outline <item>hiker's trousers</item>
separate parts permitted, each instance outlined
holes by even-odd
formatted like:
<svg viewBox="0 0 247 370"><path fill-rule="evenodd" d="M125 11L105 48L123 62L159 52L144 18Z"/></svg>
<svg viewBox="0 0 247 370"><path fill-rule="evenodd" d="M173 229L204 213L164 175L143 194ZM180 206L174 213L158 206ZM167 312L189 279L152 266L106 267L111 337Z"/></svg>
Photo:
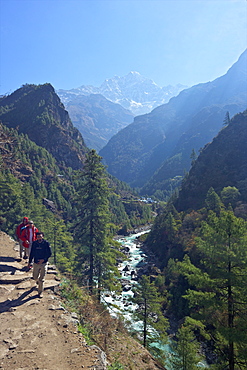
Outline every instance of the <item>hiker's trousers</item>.
<svg viewBox="0 0 247 370"><path fill-rule="evenodd" d="M21 260L23 257L23 253L24 255L24 256L28 256L28 252L25 250L29 248L25 248L23 245L23 242L20 238L19 240L19 250Z"/></svg>
<svg viewBox="0 0 247 370"><path fill-rule="evenodd" d="M47 267L48 263L47 262L45 263L40 264L34 263L33 266L33 278L37 283L38 281L38 293L39 293L43 292L44 288L44 286L45 276L47 271Z"/></svg>

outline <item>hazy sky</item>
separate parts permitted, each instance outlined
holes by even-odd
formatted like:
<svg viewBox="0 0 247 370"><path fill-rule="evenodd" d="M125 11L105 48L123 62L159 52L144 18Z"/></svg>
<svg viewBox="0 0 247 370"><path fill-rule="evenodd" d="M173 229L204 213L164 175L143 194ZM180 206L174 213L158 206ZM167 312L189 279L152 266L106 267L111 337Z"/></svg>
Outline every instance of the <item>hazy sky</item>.
<svg viewBox="0 0 247 370"><path fill-rule="evenodd" d="M116 75L123 76L132 71L137 71L144 76L151 79L160 86L179 83L190 86L203 82L210 81L226 73L233 63L235 63L247 46L247 0L81 0L0 0L0 25L1 29L0 50L0 94L11 93L25 83L41 84L49 81L56 89L69 89L85 85L100 86L103 81Z"/></svg>

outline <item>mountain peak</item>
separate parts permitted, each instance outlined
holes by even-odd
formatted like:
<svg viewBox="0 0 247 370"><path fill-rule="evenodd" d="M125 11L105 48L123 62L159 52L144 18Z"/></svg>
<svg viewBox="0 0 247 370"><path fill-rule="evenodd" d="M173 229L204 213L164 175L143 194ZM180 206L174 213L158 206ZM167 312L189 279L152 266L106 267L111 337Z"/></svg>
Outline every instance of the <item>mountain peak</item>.
<svg viewBox="0 0 247 370"><path fill-rule="evenodd" d="M129 74L134 75L140 75L140 73L136 71L132 71L130 72L129 73Z"/></svg>
<svg viewBox="0 0 247 370"><path fill-rule="evenodd" d="M143 76L138 71L131 71L126 75L121 77L117 76L105 80L100 87L94 87L90 85L82 85L81 87L67 91L65 90L59 90L57 92L64 104L73 100L76 96L94 94L100 94L114 103L120 104L126 109L130 110L135 116L147 113L149 113L152 109L169 101L171 97L178 95L180 91L186 88L187 86L180 85L163 87L158 86L154 81Z"/></svg>

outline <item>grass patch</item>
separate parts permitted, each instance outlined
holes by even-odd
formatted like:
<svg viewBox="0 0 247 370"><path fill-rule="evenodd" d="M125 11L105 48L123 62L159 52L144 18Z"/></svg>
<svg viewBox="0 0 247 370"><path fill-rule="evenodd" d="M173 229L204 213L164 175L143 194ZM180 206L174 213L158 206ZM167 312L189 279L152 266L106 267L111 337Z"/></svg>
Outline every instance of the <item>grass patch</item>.
<svg viewBox="0 0 247 370"><path fill-rule="evenodd" d="M117 361L115 362L109 366L108 365L107 370L125 370L125 367Z"/></svg>
<svg viewBox="0 0 247 370"><path fill-rule="evenodd" d="M90 331L87 327L87 325L82 326L80 323L78 326L78 330L82 335L83 333L84 339L85 337L86 342L88 345L92 345L96 343L91 339L90 335Z"/></svg>

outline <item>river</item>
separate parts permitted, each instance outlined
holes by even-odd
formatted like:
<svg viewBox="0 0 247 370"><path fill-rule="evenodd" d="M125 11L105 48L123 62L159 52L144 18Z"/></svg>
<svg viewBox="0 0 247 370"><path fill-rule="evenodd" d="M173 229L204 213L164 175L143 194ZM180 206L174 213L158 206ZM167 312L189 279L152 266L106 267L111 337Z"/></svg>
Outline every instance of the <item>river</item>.
<svg viewBox="0 0 247 370"><path fill-rule="evenodd" d="M143 322L134 320L133 314L137 307L137 306L130 301L130 298L133 297L133 293L132 289L135 284L137 284L136 277L138 269L147 263L147 256L141 248L140 244L135 241L140 236L150 231L149 229L126 237L122 237L117 240L128 252L128 259L119 264L118 268L121 274L121 281L123 289L122 293L120 295L110 292L105 292L102 299L106 304L112 316L116 317L121 316L124 320L125 326L129 329L133 330L138 333L142 332L143 328ZM172 352L171 348L169 344L161 347L166 358L170 357ZM205 362L198 363L198 368L204 368L208 367ZM167 370L172 370L172 368L167 362L166 366ZM159 343L154 344L160 348Z"/></svg>
<svg viewBox="0 0 247 370"><path fill-rule="evenodd" d="M132 287L138 282L135 280L136 273L139 265L143 263L145 258L147 257L136 242L136 240L139 236L148 232L149 231L144 231L125 237L119 238L118 242L127 249L129 249L128 255L128 259L119 264L118 268L121 274L121 281L123 286L123 290L121 294L117 295L113 293L106 292L103 297L104 300L107 304L108 308L113 316L123 315L122 316L127 327L130 327L137 331L140 327L139 323L133 321L133 313L137 307L132 303L130 302L130 298L133 297Z"/></svg>

